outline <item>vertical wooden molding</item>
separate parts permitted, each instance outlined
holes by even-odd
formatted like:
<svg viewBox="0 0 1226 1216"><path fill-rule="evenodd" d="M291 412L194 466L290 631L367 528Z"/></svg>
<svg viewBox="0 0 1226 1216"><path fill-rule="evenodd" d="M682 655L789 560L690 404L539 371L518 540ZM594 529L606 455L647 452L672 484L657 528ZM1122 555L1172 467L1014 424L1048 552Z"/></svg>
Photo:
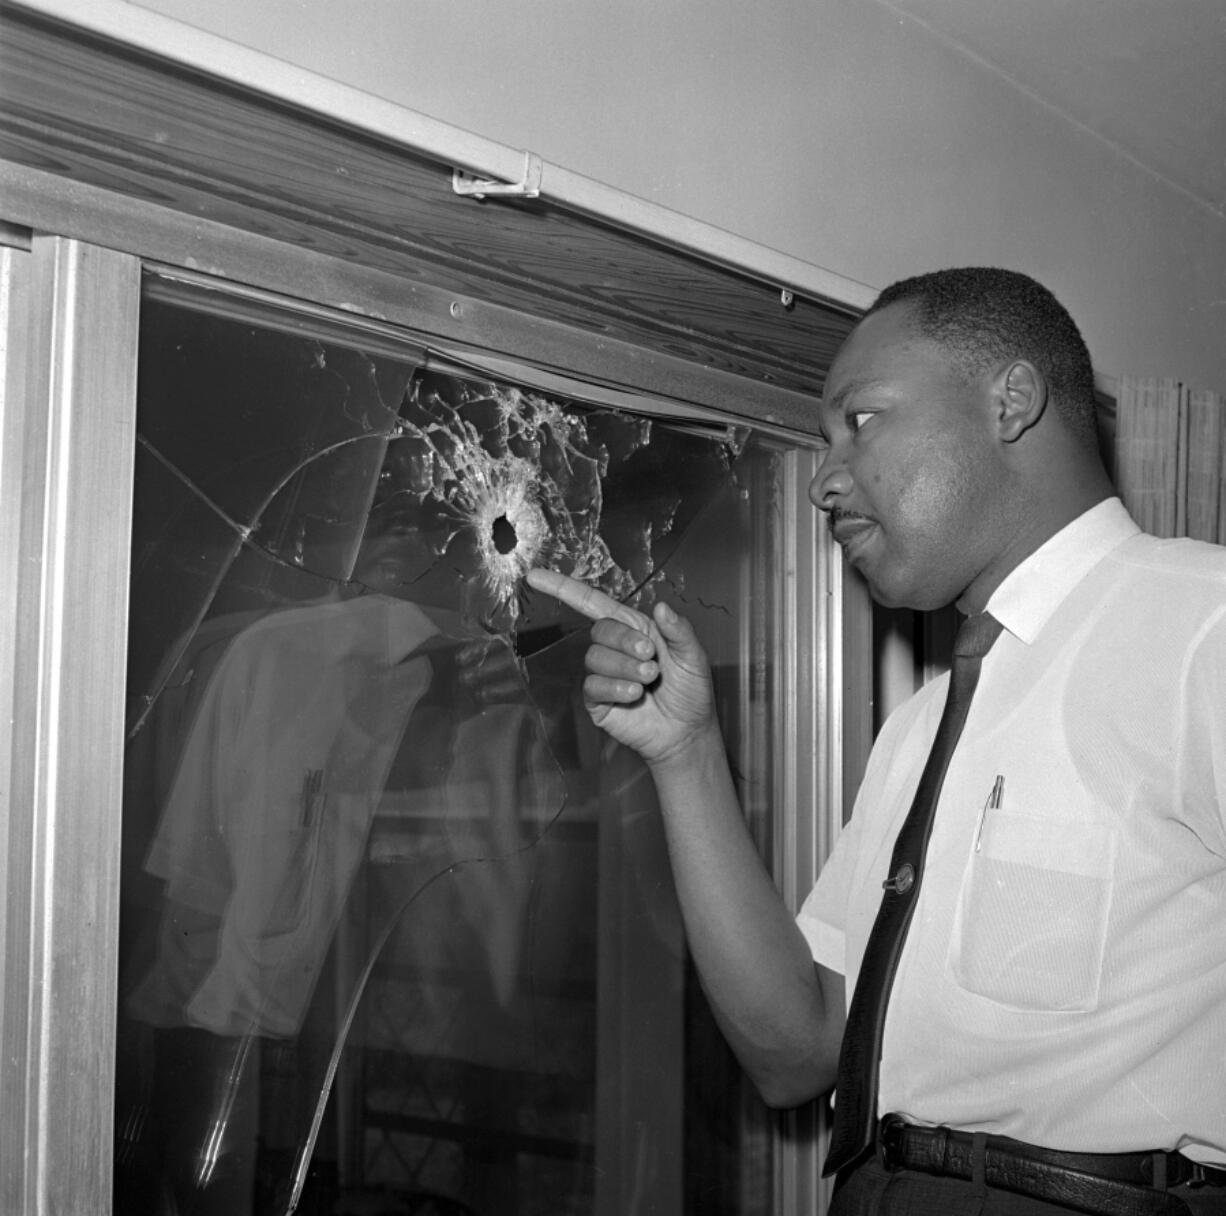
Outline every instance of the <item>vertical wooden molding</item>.
<svg viewBox="0 0 1226 1216"><path fill-rule="evenodd" d="M75 241L35 235L31 245L30 326L22 417L6 417L5 446L16 433L20 459L6 449L4 470L20 469L13 707L13 739L2 1067L6 1116L0 1123L0 1208L27 1216L64 1212L106 1212L110 1203L124 691L140 275L138 259Z"/></svg>
<svg viewBox="0 0 1226 1216"><path fill-rule="evenodd" d="M4 943L7 905L8 835L10 815L14 671L16 624L16 573L19 563L19 533L21 462L21 423L26 395L25 377L29 308L29 254L16 247L0 248L0 569L7 573L0 581L0 687L4 698L0 706L0 979L4 976ZM3 1009L0 1005L0 1037L3 1025Z"/></svg>

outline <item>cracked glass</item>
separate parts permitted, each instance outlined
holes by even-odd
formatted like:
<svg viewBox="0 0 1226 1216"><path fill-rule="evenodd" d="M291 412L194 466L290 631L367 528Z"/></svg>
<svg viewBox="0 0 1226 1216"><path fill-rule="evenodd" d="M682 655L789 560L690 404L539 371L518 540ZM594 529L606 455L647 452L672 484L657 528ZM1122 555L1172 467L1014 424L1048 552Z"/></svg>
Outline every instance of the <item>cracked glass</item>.
<svg viewBox="0 0 1226 1216"><path fill-rule="evenodd" d="M662 595L693 619L713 663L722 718L748 817L764 850L770 845L772 674L777 658L779 443L749 431L636 415L482 378L403 341L264 307L149 290L142 311L129 649L114 1208L125 1213L586 1214L759 1214L772 1210L770 1124L721 1042L688 963L652 785L641 763L591 726L579 697L588 624L524 588L531 565L560 568L644 609Z"/></svg>

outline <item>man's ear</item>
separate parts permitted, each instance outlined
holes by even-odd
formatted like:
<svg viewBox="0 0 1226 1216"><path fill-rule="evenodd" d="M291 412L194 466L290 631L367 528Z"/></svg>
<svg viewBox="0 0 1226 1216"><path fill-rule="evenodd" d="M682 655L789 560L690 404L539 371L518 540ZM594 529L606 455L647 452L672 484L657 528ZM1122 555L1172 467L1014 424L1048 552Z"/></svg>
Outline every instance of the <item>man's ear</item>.
<svg viewBox="0 0 1226 1216"><path fill-rule="evenodd" d="M1042 373L1028 360L1015 360L1002 369L995 378L993 390L996 407L999 433L1004 442L1013 443L1041 418L1048 401L1048 388Z"/></svg>

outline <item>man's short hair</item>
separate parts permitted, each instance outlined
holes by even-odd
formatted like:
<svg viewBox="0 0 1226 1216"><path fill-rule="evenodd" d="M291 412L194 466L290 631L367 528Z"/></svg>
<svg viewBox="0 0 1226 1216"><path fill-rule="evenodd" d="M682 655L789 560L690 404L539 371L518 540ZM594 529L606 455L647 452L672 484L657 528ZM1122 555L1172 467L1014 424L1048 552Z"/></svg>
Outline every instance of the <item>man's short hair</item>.
<svg viewBox="0 0 1226 1216"><path fill-rule="evenodd" d="M1087 347L1072 317L1048 289L1024 274L999 268L965 267L935 271L898 281L881 292L865 316L896 303L907 303L913 307L916 330L948 349L966 375L975 376L992 364L1019 357L1031 361L1045 377L1054 407L1076 437L1090 447L1098 443L1093 371Z"/></svg>

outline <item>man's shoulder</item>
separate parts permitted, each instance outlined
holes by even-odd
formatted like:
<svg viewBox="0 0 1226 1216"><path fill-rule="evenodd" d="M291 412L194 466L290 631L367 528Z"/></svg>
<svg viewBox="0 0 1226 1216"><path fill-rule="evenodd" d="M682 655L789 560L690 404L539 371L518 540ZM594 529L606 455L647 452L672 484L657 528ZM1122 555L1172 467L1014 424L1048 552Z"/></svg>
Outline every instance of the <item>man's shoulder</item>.
<svg viewBox="0 0 1226 1216"><path fill-rule="evenodd" d="M1216 578L1226 577L1226 546L1185 537L1163 538L1140 532L1129 537L1112 551L1111 557L1123 563L1161 570L1168 570L1175 574Z"/></svg>
<svg viewBox="0 0 1226 1216"><path fill-rule="evenodd" d="M1185 538L1160 538L1139 532L1114 549L1106 561L1104 573L1121 579L1140 583L1152 591L1192 593L1205 596L1209 603L1221 603L1226 596L1226 546Z"/></svg>
<svg viewBox="0 0 1226 1216"><path fill-rule="evenodd" d="M1226 547L1184 538L1164 539L1141 533L1134 536L1114 550L1091 575L1087 587L1097 604L1091 611L1111 624L1110 634L1113 646L1137 649L1176 663L1180 654L1202 653L1207 645L1226 652Z"/></svg>

